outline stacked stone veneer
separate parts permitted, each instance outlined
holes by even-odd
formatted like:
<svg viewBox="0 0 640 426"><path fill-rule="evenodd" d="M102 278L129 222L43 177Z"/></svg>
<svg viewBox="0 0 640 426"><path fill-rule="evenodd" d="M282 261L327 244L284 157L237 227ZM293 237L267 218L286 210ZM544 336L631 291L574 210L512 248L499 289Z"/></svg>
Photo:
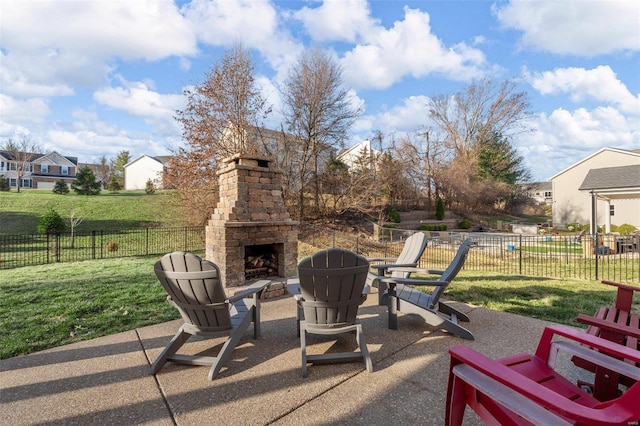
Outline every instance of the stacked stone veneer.
<svg viewBox="0 0 640 426"><path fill-rule="evenodd" d="M267 158L250 155L238 154L223 161L223 166L218 173L219 185L219 201L206 228L206 258L214 262L221 268L223 286L232 287L245 285L245 246L273 244L278 257L278 275L282 277L296 276L298 249L298 222L292 220L285 207L282 195L282 173L272 167L272 161Z"/></svg>

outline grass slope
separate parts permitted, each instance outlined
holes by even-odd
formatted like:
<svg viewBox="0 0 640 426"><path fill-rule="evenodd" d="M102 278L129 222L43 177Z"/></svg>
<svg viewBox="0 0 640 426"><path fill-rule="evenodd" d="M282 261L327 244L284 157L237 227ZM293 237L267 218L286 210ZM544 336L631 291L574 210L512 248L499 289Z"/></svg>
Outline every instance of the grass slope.
<svg viewBox="0 0 640 426"><path fill-rule="evenodd" d="M102 192L96 196L84 196L75 194L59 195L47 190L23 190L19 192L0 192L0 235L17 234L35 234L40 217L50 208L56 210L68 224L70 213L75 211L75 217L82 217L83 221L76 227L76 231L133 229L143 227L166 226L185 226L180 214L174 214L171 191L158 191L153 194L147 194L143 191L125 191L117 193Z"/></svg>

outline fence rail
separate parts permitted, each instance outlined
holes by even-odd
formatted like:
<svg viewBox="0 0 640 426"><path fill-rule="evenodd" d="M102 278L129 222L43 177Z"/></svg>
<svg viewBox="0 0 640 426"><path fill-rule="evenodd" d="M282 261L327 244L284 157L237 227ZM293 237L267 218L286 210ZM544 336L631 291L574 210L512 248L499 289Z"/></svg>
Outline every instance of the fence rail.
<svg viewBox="0 0 640 426"><path fill-rule="evenodd" d="M621 281L629 283L640 283L640 235L623 236L609 235L601 235L563 236L559 235L539 236L530 236L502 233L476 232L426 232L428 236L428 244L420 263L421 267L433 269L444 269L451 261L460 242L467 238L472 238L473 244L463 269L470 271L496 272L503 274L539 277ZM377 242L367 237L355 238L330 230L315 227L304 232L301 240L316 248L341 247L350 249L368 257L397 257L402 249L406 238L417 231L386 229L379 234L384 236L384 241Z"/></svg>
<svg viewBox="0 0 640 426"><path fill-rule="evenodd" d="M573 278L595 280L605 279L630 283L640 283L640 235L628 236L593 235L571 236L528 236L498 233L427 232L429 242L420 263L421 267L437 269L446 267L452 259L460 242L469 237L474 241L465 265L465 270L491 272L514 275L557 278ZM122 257L161 255L175 250L202 252L205 246L205 229L201 227L180 227L176 228L148 228L116 232L96 231L84 233L52 235L0 235L0 269L5 269L51 263ZM310 255L316 250L331 247L347 248L368 257L397 257L402 249L405 239L416 231L386 230L381 234L386 237L380 242L366 235L356 237L325 227L304 225L299 230L299 257Z"/></svg>
<svg viewBox="0 0 640 426"><path fill-rule="evenodd" d="M205 233L203 227L179 227L175 228L147 228L134 230L112 231L94 231L82 233L63 233L55 235L0 235L0 269L4 269L52 263L98 259L154 255L158 255L177 250L188 251L196 251L203 250L205 242Z"/></svg>

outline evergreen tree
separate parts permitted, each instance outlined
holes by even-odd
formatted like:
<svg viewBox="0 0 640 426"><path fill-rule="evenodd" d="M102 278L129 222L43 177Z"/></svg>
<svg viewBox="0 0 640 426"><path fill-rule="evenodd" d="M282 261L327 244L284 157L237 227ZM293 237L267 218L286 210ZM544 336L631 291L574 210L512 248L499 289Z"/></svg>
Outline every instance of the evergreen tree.
<svg viewBox="0 0 640 426"><path fill-rule="evenodd" d="M72 188L77 194L84 195L96 195L100 193L101 183L97 181L93 172L89 167L85 166L78 171L76 175L76 179L72 183Z"/></svg>
<svg viewBox="0 0 640 426"><path fill-rule="evenodd" d="M436 205L436 211L435 216L437 220L443 220L445 217L445 209L444 204L441 198L438 197Z"/></svg>
<svg viewBox="0 0 640 426"><path fill-rule="evenodd" d="M0 191L10 191L9 181L2 175L0 175Z"/></svg>
<svg viewBox="0 0 640 426"><path fill-rule="evenodd" d="M66 226L64 221L60 215L54 209L50 208L42 217L37 225L37 229L38 233L46 234L50 235L59 233L64 231Z"/></svg>
<svg viewBox="0 0 640 426"><path fill-rule="evenodd" d="M69 193L69 189L66 183L61 179L57 181L56 182L52 191L57 194L61 194L62 195L67 194Z"/></svg>

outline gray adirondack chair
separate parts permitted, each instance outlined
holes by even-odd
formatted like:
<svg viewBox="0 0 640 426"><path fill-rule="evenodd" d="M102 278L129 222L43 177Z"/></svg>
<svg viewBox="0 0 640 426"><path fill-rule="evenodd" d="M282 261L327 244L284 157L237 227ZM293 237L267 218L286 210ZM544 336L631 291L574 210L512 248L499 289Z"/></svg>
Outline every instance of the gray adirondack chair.
<svg viewBox="0 0 640 426"><path fill-rule="evenodd" d="M367 286L378 288L378 300L379 304L383 304L383 294L386 287L380 288L378 278L382 276L400 277L405 278L409 276L409 273L397 268L408 267L417 267L419 261L427 245L427 235L422 232L418 232L408 237L398 258L388 258L383 257L375 258L368 258L367 260L372 263L371 268L377 271L374 273L369 273L367 280Z"/></svg>
<svg viewBox="0 0 640 426"><path fill-rule="evenodd" d="M211 381L216 378L221 369L226 363L250 324L254 323L254 339L260 338L260 293L269 285L269 281L259 281L231 297L227 297L220 279L220 271L217 265L194 254L183 252L173 252L163 256L154 266L155 274L168 294L167 301L178 309L184 323L152 365L150 374L155 374L169 361L182 364L211 366L208 377ZM213 338L228 336L217 356L192 356L175 353L194 335Z"/></svg>
<svg viewBox="0 0 640 426"><path fill-rule="evenodd" d="M315 253L313 256L303 259L298 265L298 272L300 295L296 298L299 309L299 327L301 350L301 371L304 378L307 374L307 363L317 364L364 361L367 371L373 371L371 358L367 348L362 326L357 318L358 308L366 299L365 286L369 263L364 257L345 249L333 248ZM318 354L313 355L307 354L306 334L334 335L354 332L360 351Z"/></svg>
<svg viewBox="0 0 640 426"><path fill-rule="evenodd" d="M470 331L458 324L458 321L469 321L468 316L439 299L448 286L462 268L466 259L472 243L471 237L461 243L453 260L445 271L417 268L398 268L410 275L406 277L382 277L378 278L381 284L387 286L387 290L383 295L383 304L388 305L389 317L389 328L397 329L397 311L409 314L414 314L423 318L430 325L440 328L465 339L473 340L474 338ZM423 273L440 276L439 280L423 280L409 276L413 273ZM430 294L420 291L412 286L429 286L435 288Z"/></svg>

